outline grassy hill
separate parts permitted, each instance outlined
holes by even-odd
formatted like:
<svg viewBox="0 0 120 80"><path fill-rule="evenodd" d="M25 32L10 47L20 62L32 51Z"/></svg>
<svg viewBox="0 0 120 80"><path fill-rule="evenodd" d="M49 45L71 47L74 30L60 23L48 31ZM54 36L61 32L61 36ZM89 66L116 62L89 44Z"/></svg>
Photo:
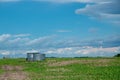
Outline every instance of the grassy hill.
<svg viewBox="0 0 120 80"><path fill-rule="evenodd" d="M28 62L24 60L26 59L0 59L0 80L120 80L120 58L119 58L113 57L115 58L47 58L46 60L37 62Z"/></svg>

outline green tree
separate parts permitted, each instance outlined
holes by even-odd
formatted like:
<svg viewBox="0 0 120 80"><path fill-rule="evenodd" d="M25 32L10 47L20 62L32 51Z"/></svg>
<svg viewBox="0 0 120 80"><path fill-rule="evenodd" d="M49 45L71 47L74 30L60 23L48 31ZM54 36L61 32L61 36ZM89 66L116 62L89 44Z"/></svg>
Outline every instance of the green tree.
<svg viewBox="0 0 120 80"><path fill-rule="evenodd" d="M116 57L120 57L120 53L119 53L114 56Z"/></svg>

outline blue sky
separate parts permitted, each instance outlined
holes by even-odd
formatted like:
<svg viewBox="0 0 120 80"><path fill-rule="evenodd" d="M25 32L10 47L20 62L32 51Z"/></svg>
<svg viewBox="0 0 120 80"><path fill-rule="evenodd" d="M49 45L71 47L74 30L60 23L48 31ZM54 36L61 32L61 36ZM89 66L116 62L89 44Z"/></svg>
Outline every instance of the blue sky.
<svg viewBox="0 0 120 80"><path fill-rule="evenodd" d="M6 55L10 55L19 56L25 57L26 52L31 50L32 49L45 53L48 56L64 57L85 56L112 56L120 52L120 11L119 0L57 0L59 1L53 0L0 0L0 56Z"/></svg>

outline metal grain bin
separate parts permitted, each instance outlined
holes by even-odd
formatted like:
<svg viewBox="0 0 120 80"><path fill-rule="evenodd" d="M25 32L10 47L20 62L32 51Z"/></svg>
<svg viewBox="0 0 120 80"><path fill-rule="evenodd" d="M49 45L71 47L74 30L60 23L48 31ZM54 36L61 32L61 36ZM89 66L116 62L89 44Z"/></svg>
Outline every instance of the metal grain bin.
<svg viewBox="0 0 120 80"><path fill-rule="evenodd" d="M34 54L33 55L33 61L38 61L46 59L45 58L45 54L36 53Z"/></svg>
<svg viewBox="0 0 120 80"><path fill-rule="evenodd" d="M45 58L45 54L40 54L40 60L44 60Z"/></svg>
<svg viewBox="0 0 120 80"><path fill-rule="evenodd" d="M39 61L40 59L39 53L34 53L33 56L33 61Z"/></svg>
<svg viewBox="0 0 120 80"><path fill-rule="evenodd" d="M33 61L33 53L27 53L27 61Z"/></svg>
<svg viewBox="0 0 120 80"><path fill-rule="evenodd" d="M45 58L45 54L35 53L27 53L27 61L38 61L46 59Z"/></svg>

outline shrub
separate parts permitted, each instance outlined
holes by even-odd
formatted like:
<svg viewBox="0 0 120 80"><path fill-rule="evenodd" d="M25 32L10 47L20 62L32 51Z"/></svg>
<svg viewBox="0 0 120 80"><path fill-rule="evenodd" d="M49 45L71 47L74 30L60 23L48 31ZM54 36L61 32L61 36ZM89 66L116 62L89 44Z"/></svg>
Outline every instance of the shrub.
<svg viewBox="0 0 120 80"><path fill-rule="evenodd" d="M116 54L115 57L120 57L120 53L118 54Z"/></svg>

